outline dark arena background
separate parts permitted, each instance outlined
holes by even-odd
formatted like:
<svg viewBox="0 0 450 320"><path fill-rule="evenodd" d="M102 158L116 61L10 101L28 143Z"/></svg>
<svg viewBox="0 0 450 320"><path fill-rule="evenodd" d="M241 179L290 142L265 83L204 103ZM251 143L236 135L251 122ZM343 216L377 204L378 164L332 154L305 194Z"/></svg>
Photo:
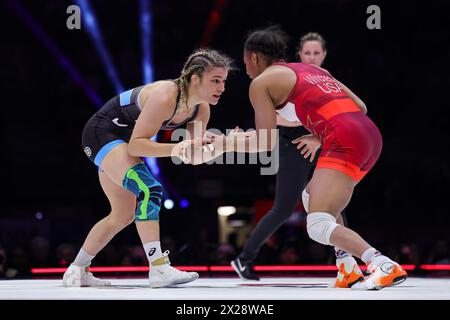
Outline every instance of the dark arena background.
<svg viewBox="0 0 450 320"><path fill-rule="evenodd" d="M243 61L243 44L249 31L274 24L281 26L290 37L288 61L298 61L296 50L300 36L310 31L322 33L327 42L327 55L323 66L361 98L368 107L368 115L378 125L383 137L383 151L376 165L356 188L346 212L348 224L378 249L404 266L410 277L404 284L366 296L343 289L343 296L326 287L326 282L334 278L336 270L332 248L317 244L306 233L306 216L300 202L290 219L265 243L254 265L262 282L254 288L238 278L229 264L240 252L253 227L273 204L276 175L260 175L261 164L174 165L170 158L159 158L152 163L164 187L164 205L160 212L162 249L170 250L172 266L199 272L200 279L181 290L160 289L158 298L146 285L148 262L133 223L121 232L93 259L91 270L100 277L115 280L118 288L131 294L114 296L114 290L98 291L86 287L81 299L229 299L245 300L310 299L425 299L450 300L450 215L448 202L450 193L449 120L449 6L447 1L331 1L145 0L101 0L59 1L4 0L1 4L1 48L0 52L2 95L2 202L0 213L0 299L80 299L61 284L62 274L75 257L91 227L110 212L109 204L98 182L97 168L85 155L81 146L81 133L86 122L104 103L117 94L151 81L177 78L187 57L196 48L209 46L234 58L236 70L229 73L225 91L217 105L212 107L209 127L224 131L238 126L246 130L255 127L253 110L248 97L249 80ZM381 17L380 29L369 29L370 5L379 6ZM68 28L71 4L80 7L80 28ZM156 137L159 142L170 142L170 132L161 132ZM226 217L218 214L227 208L235 213ZM217 292L212 278L220 288L236 288ZM42 291L35 287L42 280Z"/></svg>

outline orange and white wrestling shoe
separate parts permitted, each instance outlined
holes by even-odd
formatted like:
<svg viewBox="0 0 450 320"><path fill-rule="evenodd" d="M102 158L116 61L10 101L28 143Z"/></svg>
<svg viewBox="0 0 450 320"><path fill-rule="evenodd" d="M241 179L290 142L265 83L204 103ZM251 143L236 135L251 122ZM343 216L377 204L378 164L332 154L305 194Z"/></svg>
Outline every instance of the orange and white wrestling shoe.
<svg viewBox="0 0 450 320"><path fill-rule="evenodd" d="M379 290L385 287L393 286L399 284L403 282L407 279L407 274L401 266L397 263L389 259L385 259L387 260L382 261L376 265L371 263L369 264L368 269L372 272L367 278L351 287L352 289L359 290Z"/></svg>
<svg viewBox="0 0 450 320"><path fill-rule="evenodd" d="M332 287L339 288L349 288L359 282L363 281L364 277L362 272L359 266L354 258L350 256L347 256L343 258L336 259L336 264L338 268L338 272L335 281L332 285Z"/></svg>

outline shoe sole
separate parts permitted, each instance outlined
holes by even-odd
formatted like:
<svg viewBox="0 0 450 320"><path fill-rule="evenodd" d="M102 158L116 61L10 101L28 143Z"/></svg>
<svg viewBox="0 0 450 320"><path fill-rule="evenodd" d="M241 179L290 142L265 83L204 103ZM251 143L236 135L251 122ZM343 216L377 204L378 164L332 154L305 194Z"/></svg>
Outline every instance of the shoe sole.
<svg viewBox="0 0 450 320"><path fill-rule="evenodd" d="M63 278L63 286L66 287L82 287L81 283L80 281L76 281L68 282L69 281Z"/></svg>
<svg viewBox="0 0 450 320"><path fill-rule="evenodd" d="M391 284L383 286L384 285L379 285L374 287L372 290L379 290L383 288L390 287L403 283L407 278L409 276L405 275L401 275L401 276L396 277Z"/></svg>
<svg viewBox="0 0 450 320"><path fill-rule="evenodd" d="M364 278L362 275L361 277L352 282L348 284L348 288L350 288L357 283L358 283L364 280Z"/></svg>
<svg viewBox="0 0 450 320"><path fill-rule="evenodd" d="M103 287L108 287L112 286L112 284L96 285L89 285L73 284L69 284L63 283L63 286L67 288L74 287L78 288L85 287L94 287L98 288Z"/></svg>
<svg viewBox="0 0 450 320"><path fill-rule="evenodd" d="M64 284L63 282L63 286L67 288L72 287L82 287L82 286L78 284L79 285L68 284Z"/></svg>
<svg viewBox="0 0 450 320"><path fill-rule="evenodd" d="M163 282L157 282L151 283L149 284L151 288L157 288L166 287L174 285L185 284L196 280L199 278L198 276L193 279L190 279L181 281Z"/></svg>
<svg viewBox="0 0 450 320"><path fill-rule="evenodd" d="M350 288L357 283L358 283L364 280L364 277L361 276L361 277L357 279L352 282L349 283L345 286L340 285L342 284L336 285L336 283L330 286L333 288Z"/></svg>

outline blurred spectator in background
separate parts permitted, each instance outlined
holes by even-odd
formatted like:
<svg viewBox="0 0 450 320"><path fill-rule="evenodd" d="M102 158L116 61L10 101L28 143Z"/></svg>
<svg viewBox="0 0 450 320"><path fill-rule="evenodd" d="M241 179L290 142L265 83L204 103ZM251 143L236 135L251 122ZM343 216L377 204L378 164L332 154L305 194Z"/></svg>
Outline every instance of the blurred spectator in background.
<svg viewBox="0 0 450 320"><path fill-rule="evenodd" d="M391 254L393 258L401 264L410 264L418 266L420 263L418 250L416 244L408 243L404 242L397 246L393 244L387 246L386 251L387 253Z"/></svg>
<svg viewBox="0 0 450 320"><path fill-rule="evenodd" d="M419 265L420 263L419 257L418 250L416 245L411 243L404 243L400 245L399 253L399 257L398 259L399 263L404 264L408 264Z"/></svg>
<svg viewBox="0 0 450 320"><path fill-rule="evenodd" d="M234 247L229 244L220 244L217 249L216 252L216 263L219 265L229 265L229 261L236 255L236 251Z"/></svg>
<svg viewBox="0 0 450 320"><path fill-rule="evenodd" d="M42 267L48 267L51 265L50 252L50 246L48 240L40 236L35 236L37 237L32 238L30 242L30 262L33 267L37 268Z"/></svg>
<svg viewBox="0 0 450 320"><path fill-rule="evenodd" d="M426 261L429 264L450 264L450 254L449 247L447 241L443 240L439 240L433 247Z"/></svg>
<svg viewBox="0 0 450 320"><path fill-rule="evenodd" d="M8 259L8 264L9 268L8 273L8 278L28 278L31 274L31 267L27 252L20 246L15 246L11 251L11 253Z"/></svg>
<svg viewBox="0 0 450 320"><path fill-rule="evenodd" d="M259 252L259 254L256 261L260 264L266 264L271 265L278 264L278 255L280 248L278 236L279 236L278 233L273 233L268 239L261 248ZM248 262L249 266L253 266L252 262Z"/></svg>
<svg viewBox="0 0 450 320"><path fill-rule="evenodd" d="M6 266L6 250L0 245L0 279L5 278Z"/></svg>
<svg viewBox="0 0 450 320"><path fill-rule="evenodd" d="M121 265L134 266L147 266L148 262L145 251L143 249L142 251L142 246L138 245L135 245L131 246L127 246L125 250L125 254L122 258Z"/></svg>
<svg viewBox="0 0 450 320"><path fill-rule="evenodd" d="M76 254L74 245L73 245L69 243L60 243L56 248L55 256L56 258L57 263L59 267L68 267L70 263L74 259Z"/></svg>
<svg viewBox="0 0 450 320"><path fill-rule="evenodd" d="M292 265L299 264L300 260L300 253L298 249L298 245L296 243L292 242L291 243L287 243L283 248L279 256L279 260L280 264L285 265Z"/></svg>
<svg viewBox="0 0 450 320"><path fill-rule="evenodd" d="M325 264L331 261L329 252L329 248L326 247L320 244L315 242L311 242L307 247L307 249L308 261L312 264Z"/></svg>
<svg viewBox="0 0 450 320"><path fill-rule="evenodd" d="M98 255L98 261L96 261L96 265L109 266L115 266L119 265L121 260L120 257L119 251L115 246L110 243L105 246L105 247Z"/></svg>

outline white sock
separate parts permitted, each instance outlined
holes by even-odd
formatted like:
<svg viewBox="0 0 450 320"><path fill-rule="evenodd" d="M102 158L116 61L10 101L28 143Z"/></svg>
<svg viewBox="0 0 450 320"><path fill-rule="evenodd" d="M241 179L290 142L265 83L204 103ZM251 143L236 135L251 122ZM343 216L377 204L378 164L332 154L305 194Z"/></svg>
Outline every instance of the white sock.
<svg viewBox="0 0 450 320"><path fill-rule="evenodd" d="M381 253L374 248L372 247L368 249L362 254L361 259L365 264L369 264L373 258L378 257L376 256L381 256Z"/></svg>
<svg viewBox="0 0 450 320"><path fill-rule="evenodd" d="M334 248L336 259L343 258L350 255L349 254L349 253L344 250L340 249L340 248L335 246Z"/></svg>
<svg viewBox="0 0 450 320"><path fill-rule="evenodd" d="M74 265L79 266L86 266L90 265L91 262L95 256L89 255L82 247L73 262Z"/></svg>
<svg viewBox="0 0 450 320"><path fill-rule="evenodd" d="M353 269L355 265L356 264L357 264L356 260L350 255L349 255L339 258L336 259L336 266L339 268L342 263L344 263L344 267L347 273L350 273Z"/></svg>
<svg viewBox="0 0 450 320"><path fill-rule="evenodd" d="M161 248L160 241L152 241L154 242L150 242L143 245L145 252L149 262L150 263L155 260L162 256L162 252Z"/></svg>

